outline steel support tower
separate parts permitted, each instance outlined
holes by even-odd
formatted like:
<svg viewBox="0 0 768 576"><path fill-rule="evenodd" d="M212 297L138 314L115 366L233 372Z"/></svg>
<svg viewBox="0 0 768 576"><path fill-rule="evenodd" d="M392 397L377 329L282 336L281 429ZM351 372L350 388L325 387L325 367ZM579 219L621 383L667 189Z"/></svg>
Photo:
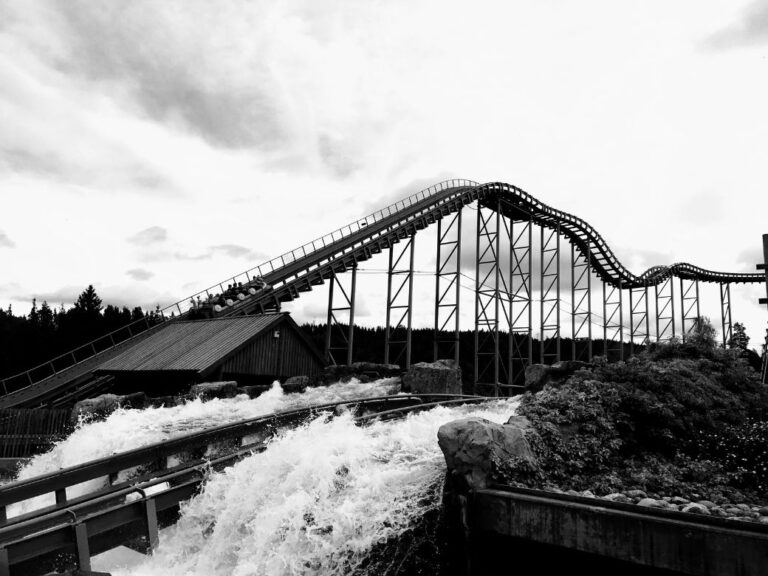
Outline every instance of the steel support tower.
<svg viewBox="0 0 768 576"><path fill-rule="evenodd" d="M619 360L624 360L623 303L623 290L619 287L604 282L602 283L603 301L603 353L609 362L613 355Z"/></svg>
<svg viewBox="0 0 768 576"><path fill-rule="evenodd" d="M553 228L540 227L541 245L541 267L540 282L541 290L540 313L540 359L542 364L558 362L561 358L560 303L561 299L560 290L560 225L558 221Z"/></svg>
<svg viewBox="0 0 768 576"><path fill-rule="evenodd" d="M732 335L731 298L730 289L730 283L719 283L720 293L720 304L721 314L722 336L722 344L723 348L727 347Z"/></svg>
<svg viewBox="0 0 768 576"><path fill-rule="evenodd" d="M385 341L385 363L397 364L407 370L410 366L411 357L412 317L415 235L415 234L404 236L402 240L390 246L387 280L387 295Z"/></svg>
<svg viewBox="0 0 768 576"><path fill-rule="evenodd" d="M501 383L508 381L508 376L500 357L500 326L502 317L506 315L502 307L502 268L500 262L500 253L502 230L502 216L497 202L496 210L491 210L478 205L477 216L476 279L475 302L475 344L474 387L476 393L482 392L489 393L494 396L499 396Z"/></svg>
<svg viewBox="0 0 768 576"><path fill-rule="evenodd" d="M510 314L511 322L509 338L509 349L510 385L523 386L525 382L525 369L533 363L533 340L532 336L533 318L532 256L533 252L533 220L513 221L511 225L510 269Z"/></svg>
<svg viewBox="0 0 768 576"><path fill-rule="evenodd" d="M339 270L334 270L329 283L329 294L325 346L325 359L330 364L337 364L344 361L349 366L353 361L354 324L357 264L356 261L351 268L351 275L342 274L347 270L345 266ZM346 289L342 279L349 280ZM333 298L338 288L339 297Z"/></svg>
<svg viewBox="0 0 768 576"><path fill-rule="evenodd" d="M452 358L458 366L460 354L459 338L460 334L460 272L462 220L462 209L437 221L437 233L435 287L435 303L433 347L433 360Z"/></svg>
<svg viewBox="0 0 768 576"><path fill-rule="evenodd" d="M681 277L679 280L680 287L681 313L681 329L682 339L685 340L690 333L696 329L700 318L699 289L699 281L696 279L685 279Z"/></svg>
<svg viewBox="0 0 768 576"><path fill-rule="evenodd" d="M676 337L673 278L670 274L661 283L654 286L655 303L656 339L657 342L666 342Z"/></svg>
<svg viewBox="0 0 768 576"><path fill-rule="evenodd" d="M571 358L575 360L585 359L590 362L593 356L592 333L591 273L591 247L589 241L584 254L571 242L571 323L572 343ZM585 340L586 347L580 347L576 344Z"/></svg>
<svg viewBox="0 0 768 576"><path fill-rule="evenodd" d="M634 355L634 350L637 340L640 340L640 345L645 347L649 343L650 333L650 321L648 291L647 285L639 287L630 288L629 292L630 300L630 355Z"/></svg>

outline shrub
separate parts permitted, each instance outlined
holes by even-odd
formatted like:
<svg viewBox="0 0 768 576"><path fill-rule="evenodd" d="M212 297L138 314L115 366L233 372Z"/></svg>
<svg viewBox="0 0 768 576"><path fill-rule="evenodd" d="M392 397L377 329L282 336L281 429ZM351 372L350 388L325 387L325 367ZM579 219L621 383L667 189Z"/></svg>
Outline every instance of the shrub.
<svg viewBox="0 0 768 576"><path fill-rule="evenodd" d="M703 433L695 443L699 456L711 458L721 463L732 484L740 487L753 489L763 492L768 491L768 421L758 421L751 418L741 424L726 426L721 431Z"/></svg>
<svg viewBox="0 0 768 576"><path fill-rule="evenodd" d="M535 432L530 444L540 463L541 474L528 474L528 481L540 484L552 483L562 488L609 490L618 480L654 491L686 487L702 493L708 484L724 483L768 493L768 394L756 374L738 354L715 347L710 331L702 330L701 338L682 343L675 341L650 347L648 351L627 361L610 364L598 362L590 368L580 370L564 382L548 384L539 394L525 394L518 412L529 419Z"/></svg>

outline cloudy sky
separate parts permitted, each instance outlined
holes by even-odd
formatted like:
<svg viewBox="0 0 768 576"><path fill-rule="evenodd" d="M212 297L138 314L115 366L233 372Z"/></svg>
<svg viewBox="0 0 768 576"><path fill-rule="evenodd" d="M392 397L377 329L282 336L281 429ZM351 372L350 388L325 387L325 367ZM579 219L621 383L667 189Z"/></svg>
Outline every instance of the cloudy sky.
<svg viewBox="0 0 768 576"><path fill-rule="evenodd" d="M149 306L167 304L301 244L432 183L451 177L514 183L552 206L580 215L601 232L625 264L638 273L650 265L688 261L710 269L754 271L766 225L768 166L768 1L696 0L630 2L530 0L464 2L421 0L379 2L298 0L293 2L245 0L24 1L0 0L0 305L27 312L32 298L69 305L86 285L92 282L107 303ZM386 266L383 257L368 264L370 282L361 289L359 320L381 322L384 281L373 272ZM767 316L756 304L760 287L734 289L734 319L746 321L757 345ZM298 320L322 318L325 290L291 306ZM430 251L421 239L420 267L429 268ZM432 309L426 304L416 320L428 324ZM422 298L433 281L425 276Z"/></svg>

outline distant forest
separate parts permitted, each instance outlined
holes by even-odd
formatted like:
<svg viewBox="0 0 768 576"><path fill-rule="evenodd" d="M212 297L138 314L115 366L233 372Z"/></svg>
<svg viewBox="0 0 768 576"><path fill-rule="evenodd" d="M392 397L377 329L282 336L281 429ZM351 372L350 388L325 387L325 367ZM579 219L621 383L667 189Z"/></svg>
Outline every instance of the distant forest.
<svg viewBox="0 0 768 576"><path fill-rule="evenodd" d="M145 312L140 306L131 309L108 305L104 306L94 287L90 284L78 297L72 307L66 310L63 304L58 308L53 308L44 300L40 305L34 299L30 312L25 315L15 315L10 304L6 310L0 309L0 377L7 377L26 370L120 328L129 323L146 317L150 326L159 321L156 311Z"/></svg>
<svg viewBox="0 0 768 576"><path fill-rule="evenodd" d="M0 310L0 378L17 374L120 328L131 322L146 318L145 327L161 321L157 311L145 311L140 307L129 308L103 304L94 287L90 284L78 297L73 306L66 310L62 304L58 309L51 308L47 302L38 303L34 300L27 315L15 315L10 306L5 310ZM357 327L354 334L354 361L384 362L384 328ZM433 344L434 330L427 328L417 328L412 331L412 362L430 361L434 359ZM471 329L460 332L461 366L465 379L474 373L474 333ZM759 371L761 359L755 351L748 349L749 338L741 324L736 323L730 347L740 349L751 365ZM573 354L573 341L569 338L561 338L561 359L585 359L589 341L581 339L576 341L576 355ZM321 352L325 349L325 324L306 324L301 327L313 341ZM541 358L541 343L535 339L531 342L534 362ZM527 352L528 336L515 336L517 349ZM506 357L508 336L503 332L498 339L502 357ZM604 341L597 339L592 342L594 355L604 355ZM609 342L609 360L618 359L619 343ZM343 327L334 327L333 346L338 345L342 340ZM401 347L394 345L390 362L402 364L402 359L398 357ZM439 357L450 357L449 347L441 343ZM337 363L346 362L346 356L340 351L335 354ZM553 343L545 341L545 353L554 352ZM392 340L405 340L402 331L393 334ZM441 340L450 339L450 334L442 334ZM629 347L625 342L624 351L628 357Z"/></svg>

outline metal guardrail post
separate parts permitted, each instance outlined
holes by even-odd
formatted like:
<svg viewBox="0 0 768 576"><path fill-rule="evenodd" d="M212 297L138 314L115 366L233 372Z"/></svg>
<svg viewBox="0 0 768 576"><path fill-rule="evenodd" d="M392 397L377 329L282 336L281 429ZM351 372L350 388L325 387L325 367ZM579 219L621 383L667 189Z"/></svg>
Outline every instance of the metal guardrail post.
<svg viewBox="0 0 768 576"><path fill-rule="evenodd" d="M88 539L87 526L84 522L80 522L74 525L77 550L78 568L82 571L87 571L91 570L90 552Z"/></svg>
<svg viewBox="0 0 768 576"><path fill-rule="evenodd" d="M6 548L0 548L0 576L10 576L10 567L8 551Z"/></svg>

